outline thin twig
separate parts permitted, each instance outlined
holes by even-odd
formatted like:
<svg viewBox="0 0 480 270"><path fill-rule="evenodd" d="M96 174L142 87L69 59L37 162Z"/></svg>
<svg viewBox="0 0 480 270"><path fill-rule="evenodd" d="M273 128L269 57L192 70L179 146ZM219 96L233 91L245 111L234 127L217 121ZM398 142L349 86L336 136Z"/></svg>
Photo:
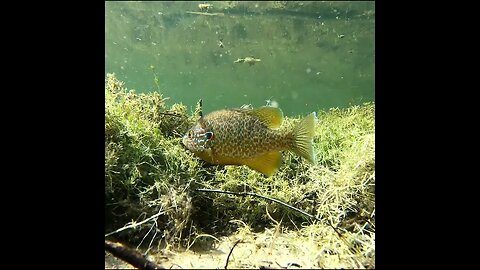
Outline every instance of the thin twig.
<svg viewBox="0 0 480 270"><path fill-rule="evenodd" d="M231 249L228 255L226 262L225 269L227 269L229 261L229 259L233 251L233 250L238 243L242 241L241 240L242 239L237 240Z"/></svg>
<svg viewBox="0 0 480 270"><path fill-rule="evenodd" d="M131 224L117 230L113 232L111 232L105 235L105 237L109 236L116 233L120 232L127 229L134 228L155 218L156 218L161 215L166 213L160 210L157 214L154 215L149 218L137 223L132 221Z"/></svg>
<svg viewBox="0 0 480 270"><path fill-rule="evenodd" d="M205 192L214 192L227 194L241 196L247 196L247 195L251 196L258 197L275 202L295 211L299 212L311 218L321 221L321 220L310 214L300 209L294 207L288 204L276 199L267 197L262 195L250 192L235 192L218 190L200 189L196 189L196 191Z"/></svg>
<svg viewBox="0 0 480 270"><path fill-rule="evenodd" d="M275 241L277 238L279 234L280 228L280 226L283 220L283 216L282 218L280 222L279 222L272 218L268 211L268 205L266 205L266 213L269 218L276 224L275 228L275 232L274 232L272 241L269 246L270 246L269 250L270 249L269 253L271 256L273 248Z"/></svg>
<svg viewBox="0 0 480 270"><path fill-rule="evenodd" d="M197 239L197 238L206 236L207 237L213 238L214 239L218 241L218 242L222 242L219 239L211 235L207 234L199 234L201 235L197 235L191 244L187 247L186 251L188 251L193 245Z"/></svg>
<svg viewBox="0 0 480 270"><path fill-rule="evenodd" d="M300 267L298 268L302 267L298 264L296 263L289 263L285 266L281 266L276 260L275 262L276 264L283 269L287 269L291 266Z"/></svg>
<svg viewBox="0 0 480 270"><path fill-rule="evenodd" d="M154 227L156 225L157 225L156 221L153 222L155 223L151 226L149 230L145 235L137 246L137 250L139 248L145 239L150 233ZM155 236L151 239L153 240L153 239ZM148 253L149 248L147 251ZM156 236L156 231L155 234Z"/></svg>
<svg viewBox="0 0 480 270"><path fill-rule="evenodd" d="M245 196L249 195L250 196L257 197L272 201L284 206L290 209L298 212L302 214L318 221L322 222L324 221L304 211L279 200L251 192L235 192L219 190L203 189L196 189L196 191L205 192L210 192L227 194L239 196ZM342 236L341 234L335 226L328 220L328 225L333 228L336 233L341 237Z"/></svg>

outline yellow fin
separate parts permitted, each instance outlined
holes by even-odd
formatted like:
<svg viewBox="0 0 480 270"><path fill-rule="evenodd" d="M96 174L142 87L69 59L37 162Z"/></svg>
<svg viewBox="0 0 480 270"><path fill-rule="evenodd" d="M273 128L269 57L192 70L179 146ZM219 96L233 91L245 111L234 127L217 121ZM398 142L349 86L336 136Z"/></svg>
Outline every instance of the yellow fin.
<svg viewBox="0 0 480 270"><path fill-rule="evenodd" d="M281 153L278 151L273 151L261 156L251 159L245 161L244 164L253 169L262 173L267 176L267 177L272 175L273 173L277 171L281 164Z"/></svg>
<svg viewBox="0 0 480 270"><path fill-rule="evenodd" d="M310 163L315 164L315 158L313 146L313 140L315 121L316 116L314 112L309 115L303 119L301 121L294 129L293 134L295 142L292 151L309 161Z"/></svg>
<svg viewBox="0 0 480 270"><path fill-rule="evenodd" d="M248 114L252 115L256 117L268 127L271 128L279 128L281 125L283 118L283 113L279 108L271 107L262 107L248 111Z"/></svg>

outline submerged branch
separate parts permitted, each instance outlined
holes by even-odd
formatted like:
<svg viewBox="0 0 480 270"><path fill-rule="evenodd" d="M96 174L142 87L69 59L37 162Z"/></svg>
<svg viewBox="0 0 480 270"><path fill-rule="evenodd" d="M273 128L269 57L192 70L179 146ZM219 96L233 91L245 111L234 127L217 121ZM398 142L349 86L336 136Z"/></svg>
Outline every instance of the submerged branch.
<svg viewBox="0 0 480 270"><path fill-rule="evenodd" d="M146 259L141 254L134 250L124 246L122 244L111 242L105 239L105 250L109 252L114 256L132 265L137 268L142 269L165 269Z"/></svg>
<svg viewBox="0 0 480 270"><path fill-rule="evenodd" d="M161 208L160 211L156 214L138 223L133 221L128 225L125 226L115 231L105 234L105 237L109 236L116 233L120 232L127 229L134 228L153 219L157 218L161 215L165 214L165 211L161 211L163 210Z"/></svg>
<svg viewBox="0 0 480 270"><path fill-rule="evenodd" d="M290 209L300 213L306 216L321 222L323 222L324 221L300 209L290 205L277 199L272 198L262 195L251 192L236 192L219 190L203 189L196 189L196 191L205 192L210 192L227 194L239 196L247 196L247 195L264 199L275 202ZM336 233L341 237L342 235L335 226L334 227L328 219L328 225L333 228Z"/></svg>
<svg viewBox="0 0 480 270"><path fill-rule="evenodd" d="M225 269L227 269L229 261L229 259L233 251L233 250L238 243L242 241L241 240L237 240L231 249L228 255L225 266Z"/></svg>
<svg viewBox="0 0 480 270"><path fill-rule="evenodd" d="M249 195L250 196L257 197L272 201L282 205L290 209L298 212L311 218L315 219L319 221L323 221L322 220L304 211L279 200L262 195L250 192L235 192L219 190L201 189L196 189L196 191L205 192L213 192L227 194L239 196L245 196Z"/></svg>

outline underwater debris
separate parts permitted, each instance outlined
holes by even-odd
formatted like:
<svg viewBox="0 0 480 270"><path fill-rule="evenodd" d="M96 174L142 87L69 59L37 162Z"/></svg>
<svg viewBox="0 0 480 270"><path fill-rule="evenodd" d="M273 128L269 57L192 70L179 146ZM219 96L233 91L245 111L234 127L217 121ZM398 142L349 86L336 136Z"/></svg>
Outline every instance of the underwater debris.
<svg viewBox="0 0 480 270"><path fill-rule="evenodd" d="M226 14L222 13L215 13L201 12L187 11L186 13L199 15L214 16L223 16Z"/></svg>
<svg viewBox="0 0 480 270"><path fill-rule="evenodd" d="M256 63L256 62L260 62L261 60L262 59L251 57L247 57L243 58L239 58L232 63L248 63L250 66Z"/></svg>
<svg viewBox="0 0 480 270"><path fill-rule="evenodd" d="M109 252L116 257L121 259L129 263L133 266L138 268L151 270L156 269L166 269L161 267L145 258L139 252L127 247L120 243L116 243L106 240L105 241L105 250Z"/></svg>
<svg viewBox="0 0 480 270"><path fill-rule="evenodd" d="M213 6L212 4L204 3L200 3L199 5L198 3L198 8L203 11L205 11L212 8Z"/></svg>
<svg viewBox="0 0 480 270"><path fill-rule="evenodd" d="M223 40L221 37L217 42L217 44L220 48L224 48Z"/></svg>

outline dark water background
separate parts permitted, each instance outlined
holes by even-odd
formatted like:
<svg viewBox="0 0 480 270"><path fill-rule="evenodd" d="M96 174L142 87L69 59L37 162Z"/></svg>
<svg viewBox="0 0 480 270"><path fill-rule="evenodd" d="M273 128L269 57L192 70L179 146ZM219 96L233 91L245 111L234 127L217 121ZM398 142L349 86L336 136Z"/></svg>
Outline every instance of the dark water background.
<svg viewBox="0 0 480 270"><path fill-rule="evenodd" d="M192 111L199 98L203 99L204 113L223 108L239 107L244 104L251 104L255 107L266 105L268 99L277 102L285 115L294 116L333 107L342 108L375 100L375 2L305 2L299 1L241 2L210 2L105 2L105 73L115 73L119 79L125 82L127 88L142 92L159 91L155 83L152 65L159 80L160 92L166 97L170 97L169 104L178 103L186 104ZM233 63L236 59L247 56L259 57L262 61L253 65ZM193 12L205 12L199 9L198 3L210 3L213 7L206 12L223 14L211 16L188 13ZM219 46L219 40L223 42L223 48Z"/></svg>

